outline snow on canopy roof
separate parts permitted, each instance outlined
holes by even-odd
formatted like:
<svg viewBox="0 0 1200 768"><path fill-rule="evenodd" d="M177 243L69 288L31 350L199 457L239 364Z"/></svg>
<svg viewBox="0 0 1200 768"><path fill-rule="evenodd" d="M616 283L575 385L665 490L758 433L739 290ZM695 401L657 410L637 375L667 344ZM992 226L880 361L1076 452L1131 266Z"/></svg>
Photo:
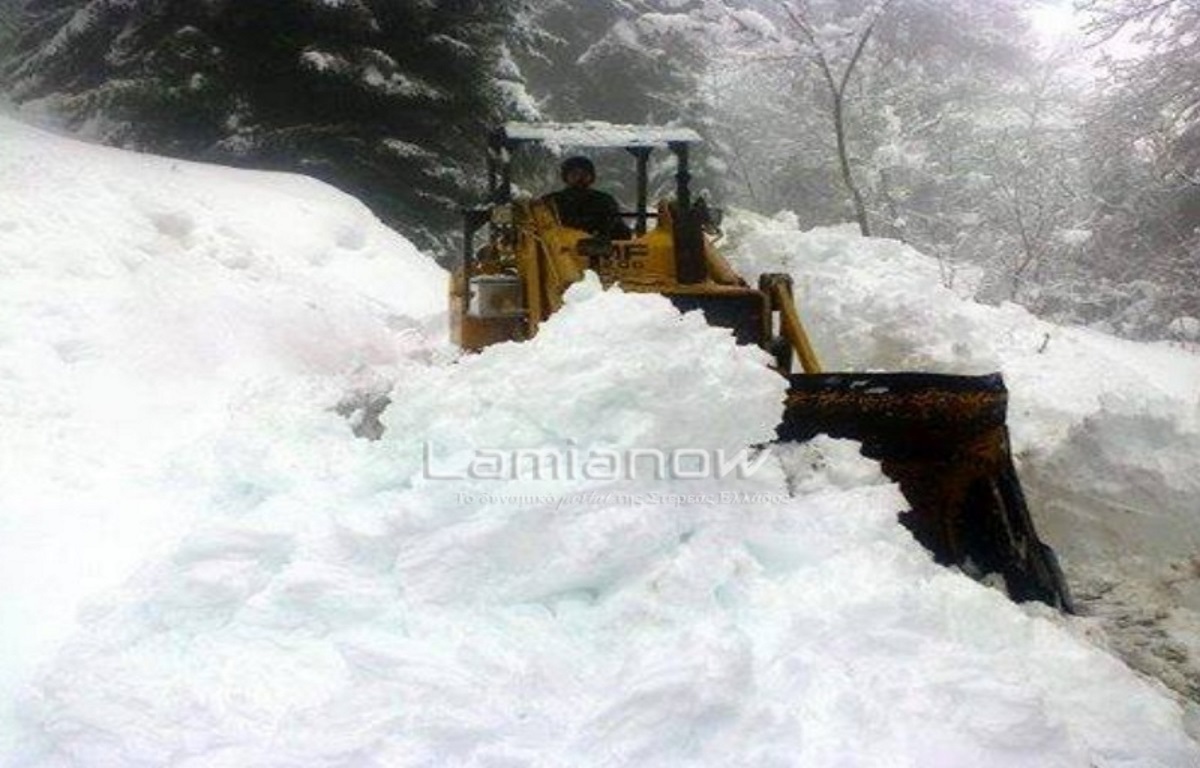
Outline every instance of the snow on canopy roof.
<svg viewBox="0 0 1200 768"><path fill-rule="evenodd" d="M534 141L563 146L596 148L605 147L655 147L677 142L696 143L701 141L700 134L688 128L639 125L624 125L593 121L574 123L530 123L514 122L506 123L502 129L503 136L510 141Z"/></svg>

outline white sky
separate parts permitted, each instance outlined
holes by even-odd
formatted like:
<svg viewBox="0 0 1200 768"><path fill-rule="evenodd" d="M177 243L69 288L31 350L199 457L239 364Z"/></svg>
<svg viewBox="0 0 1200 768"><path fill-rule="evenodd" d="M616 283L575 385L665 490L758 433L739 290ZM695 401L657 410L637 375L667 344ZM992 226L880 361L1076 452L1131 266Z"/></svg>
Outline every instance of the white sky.
<svg viewBox="0 0 1200 768"><path fill-rule="evenodd" d="M1058 0L1049 0L1038 5L1027 13L1034 28L1040 35L1051 40L1060 38L1065 35L1079 34L1080 21L1077 17L1070 2L1062 2Z"/></svg>
<svg viewBox="0 0 1200 768"><path fill-rule="evenodd" d="M1042 0L1026 13L1034 29L1040 36L1044 45L1050 48L1082 43L1086 40L1082 29L1086 19L1085 15L1078 13L1074 10L1072 0ZM1126 30L1092 49L1089 58L1094 60L1099 58L1099 54L1106 54L1120 59L1137 56L1144 47L1132 41L1133 34L1132 30Z"/></svg>

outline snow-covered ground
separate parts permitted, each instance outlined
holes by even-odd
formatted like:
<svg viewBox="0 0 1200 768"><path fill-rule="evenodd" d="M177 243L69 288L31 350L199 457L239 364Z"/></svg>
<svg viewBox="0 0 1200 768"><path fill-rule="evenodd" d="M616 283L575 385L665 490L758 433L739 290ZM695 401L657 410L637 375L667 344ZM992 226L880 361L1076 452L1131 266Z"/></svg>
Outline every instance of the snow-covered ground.
<svg viewBox="0 0 1200 768"><path fill-rule="evenodd" d="M416 347L420 319L443 308L438 294L444 275L398 235L381 226L360 203L307 178L235 171L132 154L63 140L5 119L0 124L0 652L0 691L15 692L35 662L44 660L74 627L76 610L88 596L102 595L178 537L195 515L206 515L210 489L195 466L177 463L178 451L212 438L272 397L272 381L282 378L375 376ZM0 704L6 715L14 699L9 693Z"/></svg>
<svg viewBox="0 0 1200 768"><path fill-rule="evenodd" d="M565 475L490 479L477 471L481 449L516 449L562 457L737 450L770 439L783 386L760 355L654 296L626 295L585 282L535 340L455 362L439 333L444 275L350 199L307 179L204 167L82 145L0 121L0 612L1 764L27 766L187 766L583 765L1196 766L1200 755L1179 700L1095 646L1088 624L1013 605L996 592L933 564L894 519L900 496L850 444L826 440L778 451L747 478ZM916 253L832 231L801 234L785 221L752 221L736 234L746 271L783 266L796 273L814 333L829 362L866 367L933 365L966 372L1002 367L1010 381L1015 438L1060 552L1118 581L1128 554L1185 559L1196 428L1193 355L1039 324L1015 308L980 308L936 290L936 269ZM381 441L356 439L336 407L352 395L389 392ZM1128 512L1142 516L1140 539L1121 545Z"/></svg>

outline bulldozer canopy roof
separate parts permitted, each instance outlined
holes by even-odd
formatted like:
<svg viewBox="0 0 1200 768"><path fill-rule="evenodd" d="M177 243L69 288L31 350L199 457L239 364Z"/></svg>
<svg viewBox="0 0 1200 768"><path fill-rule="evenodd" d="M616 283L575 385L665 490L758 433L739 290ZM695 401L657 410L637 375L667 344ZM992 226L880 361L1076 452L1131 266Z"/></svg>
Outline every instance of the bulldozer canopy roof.
<svg viewBox="0 0 1200 768"><path fill-rule="evenodd" d="M514 122L506 123L500 130L501 139L507 144L533 142L564 147L585 148L638 147L660 147L675 143L697 143L701 141L699 134L689 128L637 125L627 125L590 121L575 123L530 123Z"/></svg>

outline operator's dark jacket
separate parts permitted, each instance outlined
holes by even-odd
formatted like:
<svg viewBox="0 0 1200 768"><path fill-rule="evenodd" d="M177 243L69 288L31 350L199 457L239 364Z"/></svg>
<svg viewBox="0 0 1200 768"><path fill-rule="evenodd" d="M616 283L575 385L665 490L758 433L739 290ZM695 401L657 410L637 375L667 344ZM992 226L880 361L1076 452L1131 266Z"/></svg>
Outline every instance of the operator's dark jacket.
<svg viewBox="0 0 1200 768"><path fill-rule="evenodd" d="M554 205L561 223L567 226L583 230L592 234L619 239L628 239L632 234L620 217L620 209L617 202L612 196L600 191L588 188L568 187L545 196Z"/></svg>

